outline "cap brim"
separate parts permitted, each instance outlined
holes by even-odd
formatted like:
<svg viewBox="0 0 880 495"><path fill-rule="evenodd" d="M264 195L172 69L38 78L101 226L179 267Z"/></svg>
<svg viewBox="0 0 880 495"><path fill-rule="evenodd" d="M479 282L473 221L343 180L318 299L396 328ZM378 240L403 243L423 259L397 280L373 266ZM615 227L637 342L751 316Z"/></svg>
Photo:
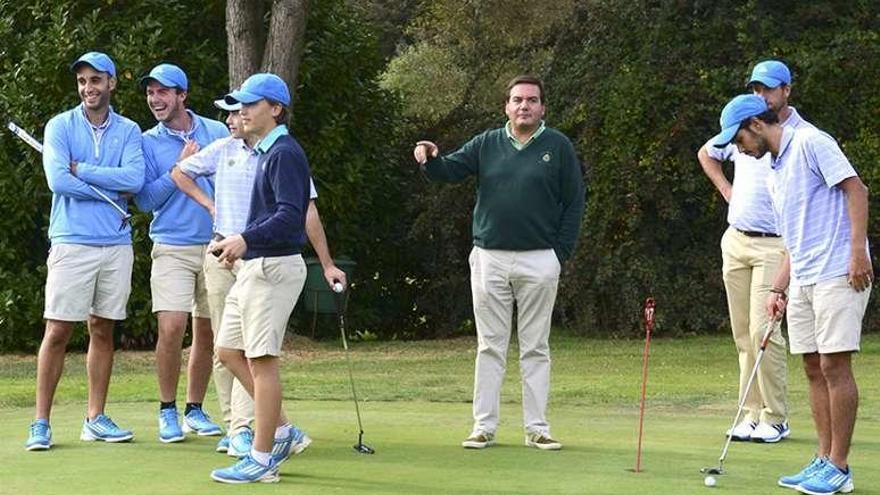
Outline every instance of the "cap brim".
<svg viewBox="0 0 880 495"><path fill-rule="evenodd" d="M230 104L240 103L243 104L249 104L254 103L265 98L261 96L253 93L243 91L235 90L224 97L225 101Z"/></svg>
<svg viewBox="0 0 880 495"><path fill-rule="evenodd" d="M737 125L731 126L722 130L722 132L717 135L713 138L713 146L719 148L723 148L730 144L733 141L740 126L738 123Z"/></svg>
<svg viewBox="0 0 880 495"><path fill-rule="evenodd" d="M239 111L241 108L241 103L228 103L224 98L219 99L214 101L214 106L220 109L228 112Z"/></svg>
<svg viewBox="0 0 880 495"><path fill-rule="evenodd" d="M105 68L97 67L90 62L85 60L79 60L70 65L70 70L75 73L80 66L86 65L99 72L104 72L108 74L112 77L116 77L113 73Z"/></svg>
<svg viewBox="0 0 880 495"><path fill-rule="evenodd" d="M773 89L783 84L783 81L775 78L769 77L763 76L765 77L757 77L748 82L745 88L750 89L756 83L760 83L768 88Z"/></svg>
<svg viewBox="0 0 880 495"><path fill-rule="evenodd" d="M169 88L177 88L183 91L187 91L186 89L181 87L174 82L164 78L162 76L148 75L143 77L139 80L140 88L145 89L151 80L157 82L163 86Z"/></svg>

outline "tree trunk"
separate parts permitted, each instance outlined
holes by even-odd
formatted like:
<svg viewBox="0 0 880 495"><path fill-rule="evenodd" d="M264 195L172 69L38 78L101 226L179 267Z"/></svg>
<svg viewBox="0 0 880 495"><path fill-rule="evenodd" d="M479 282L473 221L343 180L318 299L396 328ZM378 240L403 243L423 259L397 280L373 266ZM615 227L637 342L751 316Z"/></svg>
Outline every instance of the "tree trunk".
<svg viewBox="0 0 880 495"><path fill-rule="evenodd" d="M288 85L293 95L297 84L298 71L305 43L305 32L308 13L308 0L273 0L272 7L272 13L263 58L262 69L279 75Z"/></svg>
<svg viewBox="0 0 880 495"><path fill-rule="evenodd" d="M260 67L261 55L264 38L263 21L263 0L227 0L226 11L226 25L228 45L228 72L230 89L236 88L250 75L258 71Z"/></svg>

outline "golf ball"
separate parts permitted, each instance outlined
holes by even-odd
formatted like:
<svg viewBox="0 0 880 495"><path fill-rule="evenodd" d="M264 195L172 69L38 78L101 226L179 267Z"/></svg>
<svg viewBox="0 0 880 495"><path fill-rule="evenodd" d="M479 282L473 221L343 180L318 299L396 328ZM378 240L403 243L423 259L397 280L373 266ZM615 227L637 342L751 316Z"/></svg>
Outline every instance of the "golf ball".
<svg viewBox="0 0 880 495"><path fill-rule="evenodd" d="M338 282L336 282L333 286L333 288L334 292L339 293L343 292L344 287L342 283Z"/></svg>
<svg viewBox="0 0 880 495"><path fill-rule="evenodd" d="M716 484L716 480L713 476L709 475L711 476L706 476L704 480L704 483L706 487L714 487Z"/></svg>

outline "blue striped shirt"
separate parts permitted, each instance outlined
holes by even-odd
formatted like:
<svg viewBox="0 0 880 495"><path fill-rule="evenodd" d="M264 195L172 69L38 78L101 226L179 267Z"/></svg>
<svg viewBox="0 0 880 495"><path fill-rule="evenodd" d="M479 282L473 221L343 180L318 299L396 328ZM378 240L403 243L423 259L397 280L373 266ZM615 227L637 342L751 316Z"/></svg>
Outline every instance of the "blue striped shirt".
<svg viewBox="0 0 880 495"><path fill-rule="evenodd" d="M728 210L728 223L735 228L744 231L751 231L778 234L780 233L776 223L776 217L773 212L771 196L767 186L771 170L771 158L769 153L758 159L739 152L733 142L723 149L715 147L711 138L704 148L710 157L721 162L729 160L734 162L735 170ZM793 128L812 127L812 125L801 117L794 107L789 107L791 114L781 125Z"/></svg>
<svg viewBox="0 0 880 495"><path fill-rule="evenodd" d="M247 145L244 140L230 136L218 140L178 164L180 170L192 178L214 175L215 211L214 230L226 237L244 232L247 223L258 160L258 156ZM318 195L310 178L310 198L315 199Z"/></svg>
<svg viewBox="0 0 880 495"><path fill-rule="evenodd" d="M846 193L837 185L847 178L858 175L834 139L826 133L814 127L796 129L784 128L780 143L778 156L773 160L770 186L774 209L778 219L781 233L791 261L791 285L798 286L810 285L847 274L851 249L851 229Z"/></svg>

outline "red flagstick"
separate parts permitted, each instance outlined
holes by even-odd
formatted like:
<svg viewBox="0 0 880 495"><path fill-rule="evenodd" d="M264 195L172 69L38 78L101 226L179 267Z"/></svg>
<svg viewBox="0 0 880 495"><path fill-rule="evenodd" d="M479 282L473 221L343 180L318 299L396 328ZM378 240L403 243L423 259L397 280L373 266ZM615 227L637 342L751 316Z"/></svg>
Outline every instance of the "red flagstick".
<svg viewBox="0 0 880 495"><path fill-rule="evenodd" d="M639 427L636 466L634 470L637 473L641 472L641 451L643 434L644 414L644 409L646 393L650 341L654 325L654 320L655 300L650 297L646 299L644 307L644 318L646 334L643 358L642 383L641 390Z"/></svg>

